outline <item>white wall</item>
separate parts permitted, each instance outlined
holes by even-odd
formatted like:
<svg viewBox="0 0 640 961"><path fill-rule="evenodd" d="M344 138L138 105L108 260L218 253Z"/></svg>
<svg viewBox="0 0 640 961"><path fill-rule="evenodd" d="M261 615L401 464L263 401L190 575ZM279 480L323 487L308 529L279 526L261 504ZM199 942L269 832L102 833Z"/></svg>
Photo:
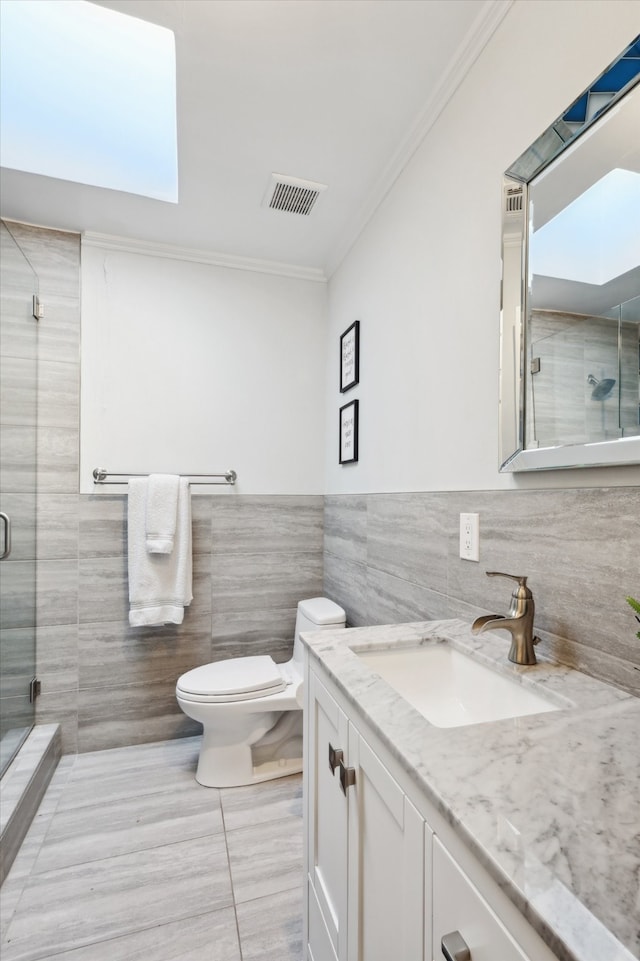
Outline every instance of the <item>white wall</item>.
<svg viewBox="0 0 640 961"><path fill-rule="evenodd" d="M81 493L95 492L90 472L97 466L115 472L219 472L232 468L238 472L237 493L323 493L325 351L326 347L326 286L318 282L82 245L82 279ZM230 488L216 487L202 490L231 494Z"/></svg>
<svg viewBox="0 0 640 961"><path fill-rule="evenodd" d="M640 484L640 468L629 467L506 475L498 473L498 381L501 177L504 170L640 32L640 0L517 0L329 283L329 343L326 398L327 432L326 493L388 491L489 489L515 487L568 487ZM356 318L361 321L361 384L342 396L338 391L338 337ZM356 396L360 399L360 461L354 465L338 465L338 408Z"/></svg>

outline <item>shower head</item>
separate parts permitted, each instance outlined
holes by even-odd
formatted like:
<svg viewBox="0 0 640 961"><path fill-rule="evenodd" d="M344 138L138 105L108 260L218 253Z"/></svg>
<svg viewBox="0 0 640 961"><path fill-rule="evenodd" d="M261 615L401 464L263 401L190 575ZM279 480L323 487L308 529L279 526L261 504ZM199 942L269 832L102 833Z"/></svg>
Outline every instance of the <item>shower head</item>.
<svg viewBox="0 0 640 961"><path fill-rule="evenodd" d="M587 383L593 387L591 398L595 400L603 400L608 397L616 383L615 379L609 378L605 378L599 381L595 378L593 374L589 374L587 378Z"/></svg>

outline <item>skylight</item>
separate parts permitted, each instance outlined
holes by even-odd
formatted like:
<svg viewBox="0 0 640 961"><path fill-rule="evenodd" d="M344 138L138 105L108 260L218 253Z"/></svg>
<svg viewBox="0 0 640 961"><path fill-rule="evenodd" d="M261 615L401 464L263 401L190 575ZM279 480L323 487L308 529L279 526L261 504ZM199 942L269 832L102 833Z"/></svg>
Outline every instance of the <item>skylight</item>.
<svg viewBox="0 0 640 961"><path fill-rule="evenodd" d="M640 265L640 174L630 170L615 168L597 181L586 191L533 234L530 251L530 266L533 274L593 284L602 285Z"/></svg>
<svg viewBox="0 0 640 961"><path fill-rule="evenodd" d="M175 44L172 30L81 0L1 0L0 161L2 166L45 176L132 193L176 203L178 199L176 111Z"/></svg>

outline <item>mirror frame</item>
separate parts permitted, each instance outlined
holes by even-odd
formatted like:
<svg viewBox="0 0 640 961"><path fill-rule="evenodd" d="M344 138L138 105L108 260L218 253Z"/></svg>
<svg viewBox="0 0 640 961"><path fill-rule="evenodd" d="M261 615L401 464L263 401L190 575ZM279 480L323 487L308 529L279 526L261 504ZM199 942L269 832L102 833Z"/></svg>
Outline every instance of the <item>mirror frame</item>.
<svg viewBox="0 0 640 961"><path fill-rule="evenodd" d="M503 179L502 206L502 278L500 302L500 359L499 438L500 472L512 472L569 468L640 464L640 437L622 437L607 441L526 449L525 444L526 406L526 342L528 303L529 184L536 176L604 115L640 82L640 57L637 61L637 71L611 98L600 110L580 124L569 124L566 119L594 87L612 70L640 44L640 34L506 171Z"/></svg>

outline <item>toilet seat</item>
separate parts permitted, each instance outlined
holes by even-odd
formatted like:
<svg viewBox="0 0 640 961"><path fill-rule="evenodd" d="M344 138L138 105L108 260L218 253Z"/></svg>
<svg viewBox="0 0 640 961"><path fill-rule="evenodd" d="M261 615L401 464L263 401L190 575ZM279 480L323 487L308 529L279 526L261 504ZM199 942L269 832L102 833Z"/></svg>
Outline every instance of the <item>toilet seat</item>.
<svg viewBox="0 0 640 961"><path fill-rule="evenodd" d="M189 671L180 677L177 686L177 691L191 701L209 703L231 702L265 697L282 692L287 686L288 681L283 672L269 655L261 655L229 659L207 664Z"/></svg>

